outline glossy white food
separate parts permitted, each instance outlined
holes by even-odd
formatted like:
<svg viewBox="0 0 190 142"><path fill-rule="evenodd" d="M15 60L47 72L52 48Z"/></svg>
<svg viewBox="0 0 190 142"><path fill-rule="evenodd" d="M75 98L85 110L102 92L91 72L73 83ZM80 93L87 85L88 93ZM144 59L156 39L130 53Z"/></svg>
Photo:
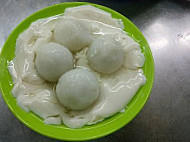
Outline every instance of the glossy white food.
<svg viewBox="0 0 190 142"><path fill-rule="evenodd" d="M64 13L65 16L73 17L79 19L85 19L89 20L96 21L119 28L122 28L123 30L123 24L121 20L120 19L116 19L112 18L111 14L107 12L101 10L90 5L82 5L84 6L80 6L72 8L67 8Z"/></svg>
<svg viewBox="0 0 190 142"><path fill-rule="evenodd" d="M74 67L73 63L73 59L72 55L68 49L66 48L65 47L53 42L50 43L46 44L45 44L39 47L38 48L36 51L35 65L39 74L46 80L52 82L54 82L58 80L62 74L70 70Z"/></svg>
<svg viewBox="0 0 190 142"><path fill-rule="evenodd" d="M61 76L56 87L56 93L59 100L64 106L71 110L84 110L84 109L89 107L90 106L95 102L98 97L99 93L99 84L97 79L96 76L89 71L85 69L81 68L77 68L69 71Z"/></svg>
<svg viewBox="0 0 190 142"><path fill-rule="evenodd" d="M104 74L109 74L114 72L118 70L123 64L124 56L124 52L122 47L120 43L113 38L107 35L104 35L99 37L92 43L87 52L87 57L89 61L90 67L97 71Z"/></svg>
<svg viewBox="0 0 190 142"><path fill-rule="evenodd" d="M78 51L83 48L88 46L92 42L92 38L88 31L88 29L79 22L77 22L74 20L68 19L70 20L62 20L58 21L55 27L54 33L54 37L56 42L61 44L65 46L70 50L74 52Z"/></svg>
<svg viewBox="0 0 190 142"><path fill-rule="evenodd" d="M64 15L59 15L57 16L39 20L32 23L31 26L18 37L16 45L15 57L9 64L8 68L13 80L14 86L12 92L17 100L17 104L27 112L31 111L44 119L44 123L49 124L55 124L59 125L62 123L71 128L79 128L88 125L94 124L121 111L123 112L128 103L134 96L138 90L146 81L142 68L144 64L145 59L144 55L141 51L139 44L132 38L128 36L126 32L122 30L123 26L122 21L117 19L112 18L110 14L92 6L87 5L76 7L66 9ZM56 83L51 83L44 80L38 72L34 62L35 60L35 54L40 47L51 42L58 42L67 48L72 51L74 62L74 68L86 68L98 80L99 86L99 94L97 99L88 107L81 110L68 110L65 106L61 104L56 95ZM116 55L116 61L121 61L121 57L117 57L123 53L123 63L119 67L114 67L114 71L108 74L103 74L91 68L89 61L87 57L87 52L90 47L91 43L95 42L100 36L109 36L114 39L112 42L118 41L116 42L118 48L119 43L123 52L118 51L119 55ZM69 86L71 80L67 80L67 84L63 85L73 90L67 90L76 96L76 94L72 91L84 91L87 95L88 88L81 89L82 86L88 86L85 82L80 81L80 77L78 82L80 86L75 85L74 87ZM68 29L64 29L64 27L57 27L61 21L65 21L65 23L69 23L71 25L67 25ZM113 58L106 52L111 50L107 47L103 47L106 57ZM55 41L55 31L57 28L59 35L59 41ZM51 66L54 68L59 68L59 64L56 63ZM67 47L61 41L67 41ZM76 26L79 32L72 29ZM68 92L62 88L60 90L64 92ZM96 95L88 94L92 96L94 99ZM114 66L118 65L118 63L113 63ZM96 86L96 81L93 81L94 85ZM76 46L78 42L81 46ZM104 66L101 62L99 66ZM82 25L79 29L78 25ZM81 92L78 96L82 96ZM85 39L90 38L90 41ZM84 75L81 76L81 80L84 76ZM113 68L109 66L106 68Z"/></svg>

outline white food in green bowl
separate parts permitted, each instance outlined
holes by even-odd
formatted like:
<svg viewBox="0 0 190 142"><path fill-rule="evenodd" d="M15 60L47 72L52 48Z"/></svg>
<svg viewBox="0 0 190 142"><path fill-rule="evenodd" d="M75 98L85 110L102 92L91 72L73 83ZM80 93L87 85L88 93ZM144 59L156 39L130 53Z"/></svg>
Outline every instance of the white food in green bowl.
<svg viewBox="0 0 190 142"><path fill-rule="evenodd" d="M76 21L71 19L63 20L65 19L58 21L56 25L55 24L54 35L55 42L59 43L65 46L70 50L74 52L78 51L85 47L90 45L92 41L92 38L87 28L82 24L81 25L79 21Z"/></svg>
<svg viewBox="0 0 190 142"><path fill-rule="evenodd" d="M89 48L87 53L87 57L89 61L89 65L95 70L103 74L110 74L118 70L123 64L124 56L124 52L120 43L110 36L104 35L105 36L101 36L96 39Z"/></svg>
<svg viewBox="0 0 190 142"><path fill-rule="evenodd" d="M61 103L69 109L72 110L83 110L87 108L93 104L96 100L98 98L99 92L99 84L97 79L91 72L86 70L87 69L78 68L80 69L74 69L62 75L58 82L57 86L56 87L56 92L57 96Z"/></svg>
<svg viewBox="0 0 190 142"><path fill-rule="evenodd" d="M48 81L53 82L57 81L61 76L64 73L70 70L74 67L73 62L73 58L71 52L65 47L53 42L51 42L38 47L38 48L36 51L35 65L37 70L41 77Z"/></svg>
<svg viewBox="0 0 190 142"><path fill-rule="evenodd" d="M59 125L62 123L71 128L79 128L88 125L94 124L123 110L139 89L146 81L142 68L144 64L145 57L141 51L139 44L126 34L123 30L123 25L121 21L112 18L110 14L99 9L89 5L85 5L66 9L64 15L60 15L48 18L38 20L32 23L28 29L19 35L16 46L15 58L10 63L8 67L13 80L14 86L12 93L16 97L18 105L26 111L32 111L40 117L43 118L45 123ZM74 68L88 71L93 76L92 80L94 84L90 84L90 80L86 81L83 73L81 77L81 83L77 82L80 86L71 87L69 84L71 80L66 79L67 81L59 89L59 84L64 76L72 70L72 55L74 59ZM58 46L64 48L59 50L61 54L59 59L54 58L55 54L48 49L47 51L38 52L39 48L53 43L62 45ZM54 61L45 63L47 68L40 69L43 62L38 62L35 57L36 53L40 55L42 59L49 58L47 57L43 57L45 52L49 53L53 56L49 56ZM77 95L77 100L82 99L81 107L76 108L77 104L73 104L72 100L65 102L66 99L71 98L73 99ZM98 39L109 37L107 41L114 44L101 44L100 42L105 43ZM97 54L95 59L91 58L95 52L94 47L104 54ZM56 81L61 75L62 74L57 86L57 82L53 83L48 81ZM69 58L70 62L68 66L64 61ZM104 56L114 60L107 60L105 63ZM87 100L79 97L90 96ZM68 51L69 52L65 56L61 56L63 54ZM58 71L59 73L58 77L54 77ZM68 88L72 89L74 90L61 90ZM51 72L47 69L52 67ZM84 91L80 89L85 86ZM63 21L63 26L59 24ZM119 48L114 52L114 48ZM91 87L95 87L89 92ZM44 75L48 72L47 76ZM91 91L96 90L92 93ZM98 13L98 18L96 17Z"/></svg>

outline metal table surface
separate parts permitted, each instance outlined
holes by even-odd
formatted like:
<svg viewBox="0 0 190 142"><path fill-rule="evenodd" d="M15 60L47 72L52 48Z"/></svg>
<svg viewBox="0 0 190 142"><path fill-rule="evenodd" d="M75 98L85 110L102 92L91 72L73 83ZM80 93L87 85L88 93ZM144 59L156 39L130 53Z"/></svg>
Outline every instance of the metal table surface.
<svg viewBox="0 0 190 142"><path fill-rule="evenodd" d="M110 135L93 141L117 141L140 142L186 142L190 141L190 59L190 2L184 0L174 1L156 1L146 0L142 1L102 0L93 0L92 2L110 7L124 15L134 22L144 35L149 43L154 56L155 66L155 79L153 88L150 97L141 112L127 125L118 131ZM0 49L3 45L8 36L17 25L28 16L38 10L53 4L64 2L67 2L64 0L38 0L34 1L30 0L0 0ZM41 135L29 129L17 119L15 117L11 112L0 95L0 142L29 142L38 141L43 142L58 141Z"/></svg>

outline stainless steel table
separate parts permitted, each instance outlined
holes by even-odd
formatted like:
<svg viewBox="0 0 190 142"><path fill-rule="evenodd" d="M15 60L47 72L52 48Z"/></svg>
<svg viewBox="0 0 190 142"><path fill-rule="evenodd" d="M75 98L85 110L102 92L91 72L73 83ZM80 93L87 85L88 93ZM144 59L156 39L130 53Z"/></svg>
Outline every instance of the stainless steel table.
<svg viewBox="0 0 190 142"><path fill-rule="evenodd" d="M106 137L95 140L93 141L116 141L139 142L189 142L190 140L190 61L190 2L184 0L174 1L156 1L146 0L142 1L108 0L93 0L94 3L105 5L119 12L127 17L135 23L145 36L149 43L155 60L155 77L154 86L149 99L142 111L129 124L118 131ZM3 45L8 36L17 25L28 16L38 10L47 6L67 1L63 0L0 0L0 49ZM0 95L0 142L34 142L38 141L43 142L57 141L43 136L29 129L17 119L15 117L11 112Z"/></svg>

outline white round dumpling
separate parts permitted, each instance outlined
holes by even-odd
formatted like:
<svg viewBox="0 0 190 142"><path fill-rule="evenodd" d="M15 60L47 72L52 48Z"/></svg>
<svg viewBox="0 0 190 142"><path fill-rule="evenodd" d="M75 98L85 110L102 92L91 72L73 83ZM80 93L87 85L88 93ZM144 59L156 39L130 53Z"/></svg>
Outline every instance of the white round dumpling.
<svg viewBox="0 0 190 142"><path fill-rule="evenodd" d="M99 84L97 79L90 71L80 68L82 69L74 69L67 72L61 76L56 87L56 93L59 100L62 104L63 105L69 109L74 110L82 110L89 107L89 106L93 104L98 97L99 93Z"/></svg>
<svg viewBox="0 0 190 142"><path fill-rule="evenodd" d="M91 35L87 32L88 30L80 23L73 20L61 20L56 24L54 32L54 36L55 42L56 42L65 46L71 51L74 52L78 51L87 46L91 43L92 39Z"/></svg>
<svg viewBox="0 0 190 142"><path fill-rule="evenodd" d="M109 74L114 72L116 71L122 66L124 58L124 53L120 43L111 37L107 35L106 35L98 37L95 41L94 41L90 47L87 52L87 56L89 63L89 64L92 68L98 72L105 74Z"/></svg>
<svg viewBox="0 0 190 142"><path fill-rule="evenodd" d="M48 81L53 82L57 81L63 73L70 70L74 67L73 62L73 57L71 53L68 49L63 46L56 43L51 42L51 43L46 44L38 48L36 52L35 67L36 65L37 70L41 77Z"/></svg>

